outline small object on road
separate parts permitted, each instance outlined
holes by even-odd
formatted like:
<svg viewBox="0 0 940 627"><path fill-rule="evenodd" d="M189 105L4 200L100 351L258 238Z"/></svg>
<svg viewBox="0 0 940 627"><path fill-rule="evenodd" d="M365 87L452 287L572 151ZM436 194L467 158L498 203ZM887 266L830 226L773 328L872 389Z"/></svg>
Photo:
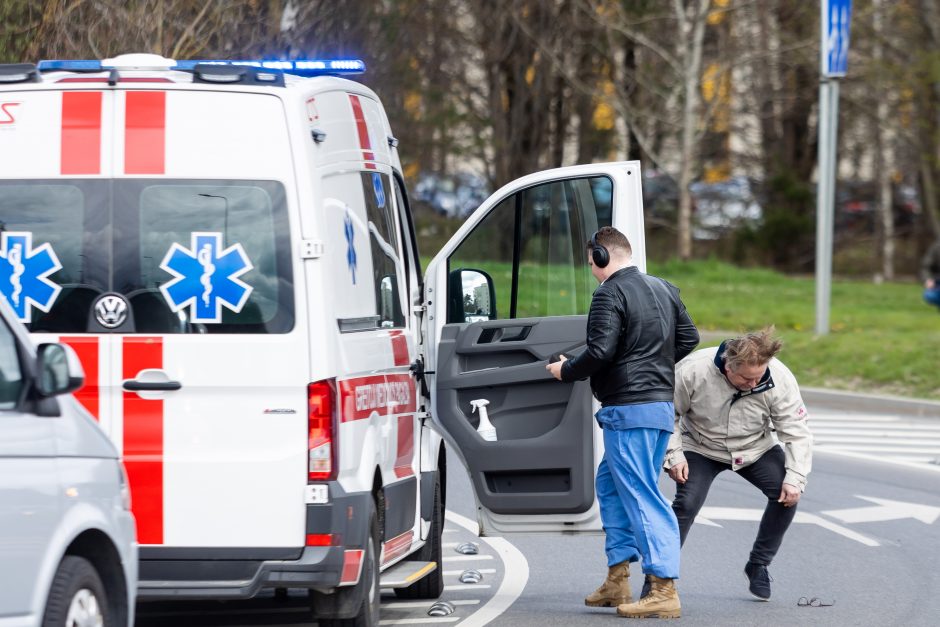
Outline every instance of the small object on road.
<svg viewBox="0 0 940 627"><path fill-rule="evenodd" d="M467 569L462 572L459 577L459 582L467 584L474 584L478 583L483 580L483 576L478 570L472 569Z"/></svg>
<svg viewBox="0 0 940 627"><path fill-rule="evenodd" d="M797 600L797 605L801 607L823 607L834 606L835 600L827 602L822 600L817 597L813 597L808 599L807 597L800 597L798 601Z"/></svg>
<svg viewBox="0 0 940 627"><path fill-rule="evenodd" d="M471 542L465 542L455 547L456 552L467 555L474 555L478 554L478 544Z"/></svg>
<svg viewBox="0 0 940 627"><path fill-rule="evenodd" d="M438 601L431 605L427 613L430 616L434 617L443 616L447 616L451 614L455 611L455 606L448 602L444 601Z"/></svg>

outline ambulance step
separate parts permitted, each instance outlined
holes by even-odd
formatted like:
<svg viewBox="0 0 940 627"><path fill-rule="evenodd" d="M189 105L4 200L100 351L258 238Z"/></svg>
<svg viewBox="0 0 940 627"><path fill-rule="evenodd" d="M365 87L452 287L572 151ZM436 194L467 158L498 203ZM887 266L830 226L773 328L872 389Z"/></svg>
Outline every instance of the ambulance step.
<svg viewBox="0 0 940 627"><path fill-rule="evenodd" d="M402 561L381 573L380 588L401 588L410 586L428 574L434 571L439 565L435 562L413 561Z"/></svg>

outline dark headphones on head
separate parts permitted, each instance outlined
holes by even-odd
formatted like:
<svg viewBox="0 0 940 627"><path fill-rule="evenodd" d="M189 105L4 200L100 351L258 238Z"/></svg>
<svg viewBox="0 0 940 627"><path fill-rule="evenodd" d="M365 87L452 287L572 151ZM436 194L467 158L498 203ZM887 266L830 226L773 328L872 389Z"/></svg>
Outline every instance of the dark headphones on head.
<svg viewBox="0 0 940 627"><path fill-rule="evenodd" d="M610 255L607 249L597 241L599 230L592 235L591 241L592 251L591 249L592 260L595 266L600 268L604 268L610 263Z"/></svg>

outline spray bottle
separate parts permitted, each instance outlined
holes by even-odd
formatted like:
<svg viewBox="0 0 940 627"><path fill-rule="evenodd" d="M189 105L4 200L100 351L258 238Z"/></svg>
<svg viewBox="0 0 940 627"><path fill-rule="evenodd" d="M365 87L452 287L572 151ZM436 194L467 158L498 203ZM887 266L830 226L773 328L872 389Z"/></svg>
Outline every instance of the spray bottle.
<svg viewBox="0 0 940 627"><path fill-rule="evenodd" d="M497 436L496 429L489 420L486 407L490 402L486 399L477 399L471 401L472 413L479 410L479 423L477 431L482 439L489 441L497 441Z"/></svg>

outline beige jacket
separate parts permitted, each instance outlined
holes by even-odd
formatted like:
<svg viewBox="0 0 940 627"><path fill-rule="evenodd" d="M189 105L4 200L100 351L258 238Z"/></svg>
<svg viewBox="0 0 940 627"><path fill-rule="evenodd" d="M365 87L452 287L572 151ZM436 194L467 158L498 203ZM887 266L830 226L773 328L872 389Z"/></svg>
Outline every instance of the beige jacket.
<svg viewBox="0 0 940 627"><path fill-rule="evenodd" d="M716 362L717 346L696 351L677 364L675 390L676 428L670 439L664 465L668 469L685 460L684 449L730 464L735 471L754 462L779 441L784 446L786 470L784 482L804 490L812 461L812 436L807 424L807 414L795 377L782 362L773 358L769 364L770 376L766 390L740 394L727 380ZM764 382L754 390L762 390Z"/></svg>

